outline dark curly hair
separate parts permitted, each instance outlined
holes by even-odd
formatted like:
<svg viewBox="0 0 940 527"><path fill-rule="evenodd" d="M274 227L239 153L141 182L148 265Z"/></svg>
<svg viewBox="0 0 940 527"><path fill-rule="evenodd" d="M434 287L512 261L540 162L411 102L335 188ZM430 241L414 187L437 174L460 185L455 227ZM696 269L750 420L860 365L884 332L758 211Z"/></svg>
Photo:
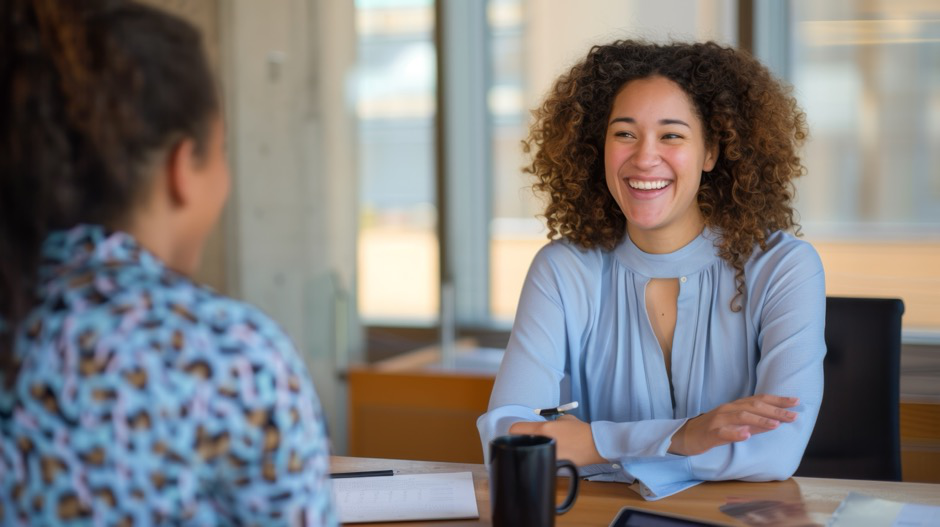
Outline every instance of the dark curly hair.
<svg viewBox="0 0 940 527"><path fill-rule="evenodd" d="M737 293L730 307L737 312L744 294L744 265L756 245L765 248L768 235L777 230L799 230L792 204L794 194L793 179L805 173L797 151L808 135L805 117L788 89L750 54L711 42L658 44L628 40L593 47L585 58L557 79L541 106L533 112L535 121L523 146L525 153L535 152L531 164L523 169L537 178L534 190L547 196L546 218L550 239L565 238L582 247L612 249L625 237L626 219L608 189L605 177L604 150L607 122L615 96L627 82L658 75L676 83L688 95L703 125L708 146L718 145L719 156L713 171L703 175L697 198L706 224L720 233L719 253L736 271Z"/></svg>
<svg viewBox="0 0 940 527"><path fill-rule="evenodd" d="M68 228L83 222L110 225L120 222L149 188L149 167L155 157L186 137L194 140L197 156L206 154L212 119L219 113L219 101L198 30L185 21L154 8L123 0L3 0L0 4L0 136L0 371L9 383L17 370L11 347L15 328L33 306L41 244L50 230Z"/></svg>

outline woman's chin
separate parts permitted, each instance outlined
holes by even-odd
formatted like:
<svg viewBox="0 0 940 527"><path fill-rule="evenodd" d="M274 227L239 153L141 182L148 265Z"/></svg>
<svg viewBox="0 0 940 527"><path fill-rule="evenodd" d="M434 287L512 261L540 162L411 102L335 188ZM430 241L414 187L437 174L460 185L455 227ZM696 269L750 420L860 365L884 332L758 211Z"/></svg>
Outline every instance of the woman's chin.
<svg viewBox="0 0 940 527"><path fill-rule="evenodd" d="M626 214L628 228L629 230L642 231L654 231L663 227L664 220L660 215L656 214Z"/></svg>

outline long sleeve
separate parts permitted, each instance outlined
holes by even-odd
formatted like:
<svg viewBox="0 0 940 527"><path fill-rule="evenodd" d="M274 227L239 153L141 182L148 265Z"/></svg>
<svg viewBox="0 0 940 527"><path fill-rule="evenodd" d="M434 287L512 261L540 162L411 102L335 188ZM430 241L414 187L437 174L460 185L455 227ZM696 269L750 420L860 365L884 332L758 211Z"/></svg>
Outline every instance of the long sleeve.
<svg viewBox="0 0 940 527"><path fill-rule="evenodd" d="M762 304L761 323L757 333L761 358L757 365L757 382L755 393L800 397L799 416L796 421L725 450L697 456L691 462L696 474L703 479L744 479L754 481L787 479L797 469L813 429L822 400L823 388L823 361L826 351L824 337L825 315L825 285L822 265L814 250L807 244L800 244L800 250L790 252L769 279L772 283L757 285L767 291Z"/></svg>
<svg viewBox="0 0 940 527"><path fill-rule="evenodd" d="M480 417L477 422L485 457L488 463L488 443L494 438L506 434L513 423L520 421L540 421L545 419L534 414L533 409L560 405L560 384L565 375L566 353L566 315L562 306L556 271L549 259L545 258L543 249L532 264L523 287L512 333L491 394L488 412Z"/></svg>
<svg viewBox="0 0 940 527"><path fill-rule="evenodd" d="M658 462L647 460L624 463L625 470L643 483L642 492L650 499L670 494L677 480L695 481L740 479L751 481L781 480L790 477L799 465L819 411L823 389L823 374L822 363L824 356L825 286L822 265L814 250L806 243L771 260L769 269L754 269L758 277L749 289L753 309L759 310L759 326L756 330L760 359L757 364L755 393L799 397L798 418L794 423L783 423L778 429L751 437L746 441L720 446L698 456L665 458Z"/></svg>
<svg viewBox="0 0 940 527"><path fill-rule="evenodd" d="M705 480L739 479L766 480L787 478L798 465L816 419L822 392L822 361L824 354L825 293L822 266L812 246L780 232L770 237L766 251L757 248L745 267L746 300L744 310L732 311L730 302L736 293L735 270L717 255L714 232L707 232L678 252L660 256L643 253L627 239L612 251L582 250L561 241L550 244L535 257L524 285L510 341L493 390L488 412L477 420L485 454L489 439L507 433L513 422L541 420L531 410L576 400L581 404L575 415L591 424L596 448L609 464L581 468L597 478L638 483L635 488L648 499L659 499ZM689 419L730 401L760 393L800 397L797 421L739 443L719 447L699 456L680 456L667 453L673 434ZM659 345L651 329L645 305L645 286L651 278L678 278L680 282L670 381Z"/></svg>
<svg viewBox="0 0 940 527"><path fill-rule="evenodd" d="M225 415L225 424L216 423L215 428L225 427L232 435L226 454L212 458L211 466L219 488L220 509L236 523L253 523L269 525L305 525L328 526L338 524L332 508L329 478L329 452L320 405L307 371L290 341L277 326L250 308L245 319L231 325L225 341L233 349L240 349L239 355L232 358L230 372L221 374L221 394L205 402L211 409L209 415Z"/></svg>

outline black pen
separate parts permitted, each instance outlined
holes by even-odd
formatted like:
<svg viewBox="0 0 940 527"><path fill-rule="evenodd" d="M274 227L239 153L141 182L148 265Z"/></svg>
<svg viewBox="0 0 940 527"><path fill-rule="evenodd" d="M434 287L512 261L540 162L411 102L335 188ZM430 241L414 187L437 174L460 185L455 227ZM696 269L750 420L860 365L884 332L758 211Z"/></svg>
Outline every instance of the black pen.
<svg viewBox="0 0 940 527"><path fill-rule="evenodd" d="M394 476L394 470L375 470L373 471L343 472L339 473L331 473L329 477L335 479L340 478L374 477L379 476Z"/></svg>

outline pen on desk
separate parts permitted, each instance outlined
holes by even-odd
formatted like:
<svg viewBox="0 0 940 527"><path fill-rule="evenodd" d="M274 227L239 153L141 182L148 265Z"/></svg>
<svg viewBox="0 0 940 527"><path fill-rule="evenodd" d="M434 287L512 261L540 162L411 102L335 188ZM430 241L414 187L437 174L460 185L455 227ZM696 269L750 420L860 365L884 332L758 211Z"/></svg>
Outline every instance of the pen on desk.
<svg viewBox="0 0 940 527"><path fill-rule="evenodd" d="M335 479L342 478L372 477L381 476L394 476L394 470L375 470L373 471L343 472L339 473L331 473L329 477Z"/></svg>
<svg viewBox="0 0 940 527"><path fill-rule="evenodd" d="M540 409L536 408L534 411L538 416L546 417L563 415L569 411L578 408L579 404L576 400L575 401L552 408Z"/></svg>

